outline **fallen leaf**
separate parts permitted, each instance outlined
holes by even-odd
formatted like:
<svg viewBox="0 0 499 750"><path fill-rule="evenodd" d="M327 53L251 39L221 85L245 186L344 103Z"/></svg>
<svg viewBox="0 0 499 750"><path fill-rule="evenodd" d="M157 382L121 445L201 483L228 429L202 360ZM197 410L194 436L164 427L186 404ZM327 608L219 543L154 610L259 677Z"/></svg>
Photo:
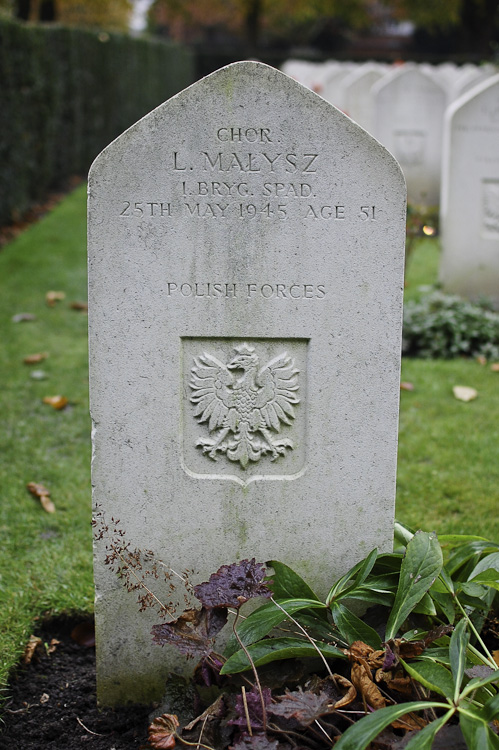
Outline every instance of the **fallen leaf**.
<svg viewBox="0 0 499 750"><path fill-rule="evenodd" d="M181 653L190 656L200 658L209 656L213 648L213 639L220 631L227 621L227 610L201 608L200 610L192 609L187 610L175 620L168 623L157 624L152 627L153 642L160 645L171 644L175 645Z"/></svg>
<svg viewBox="0 0 499 750"><path fill-rule="evenodd" d="M14 315L12 318L12 322L18 323L19 322L26 322L33 321L37 319L36 316L30 313L21 313Z"/></svg>
<svg viewBox="0 0 499 750"><path fill-rule="evenodd" d="M46 647L46 651L48 655L52 654L56 650L57 646L61 643L60 641L54 638L52 638L50 642Z"/></svg>
<svg viewBox="0 0 499 750"><path fill-rule="evenodd" d="M245 602L254 597L271 597L272 593L268 587L270 581L265 580L266 574L265 566L253 560L243 560L238 563L221 566L217 572L211 575L209 581L194 586L194 595L204 606L209 608L230 607L238 608Z"/></svg>
<svg viewBox="0 0 499 750"><path fill-rule="evenodd" d="M459 400L466 402L473 400L477 397L478 393L475 389L470 387L464 386L454 386L453 391L454 397Z"/></svg>
<svg viewBox="0 0 499 750"><path fill-rule="evenodd" d="M40 698L40 703L43 704L47 703L48 702L50 698L49 694L45 693L44 692Z"/></svg>
<svg viewBox="0 0 499 750"><path fill-rule="evenodd" d="M357 689L370 707L377 709L385 707L388 703L387 699L384 697L379 689L374 683L372 679L371 671L364 663L354 662L351 668L351 680L353 684Z"/></svg>
<svg viewBox="0 0 499 750"><path fill-rule="evenodd" d="M288 692L283 696L279 696L277 704L273 704L268 707L268 711L272 714L295 719L302 726L308 726L316 721L322 716L332 712L334 709L334 705L325 693L315 694L310 691L304 691L300 689L293 692Z"/></svg>
<svg viewBox="0 0 499 750"><path fill-rule="evenodd" d="M88 303L80 301L74 301L70 303L70 308L77 311L88 312Z"/></svg>
<svg viewBox="0 0 499 750"><path fill-rule="evenodd" d="M491 371L495 372L499 372L499 363L492 363L490 367Z"/></svg>
<svg viewBox="0 0 499 750"><path fill-rule="evenodd" d="M58 410L62 410L66 407L68 403L68 399L60 394L55 396L47 396L43 398L43 403L51 405L54 409Z"/></svg>
<svg viewBox="0 0 499 750"><path fill-rule="evenodd" d="M30 664L37 649L42 643L42 638L31 635L27 644L24 651L22 658L22 662L27 665Z"/></svg>
<svg viewBox="0 0 499 750"><path fill-rule="evenodd" d="M335 673L334 677L338 686L346 691L345 695L339 700L334 704L334 708L337 709L349 705L356 698L357 694L356 689L350 680L343 676Z"/></svg>
<svg viewBox="0 0 499 750"><path fill-rule="evenodd" d="M483 366L486 365L487 361L486 357L482 355L480 355L476 357L476 359L477 363Z"/></svg>
<svg viewBox="0 0 499 750"><path fill-rule="evenodd" d="M155 718L148 728L148 741L153 750L168 750L176 745L176 731L179 726L178 717L174 714L163 714L159 717Z"/></svg>
<svg viewBox="0 0 499 750"><path fill-rule="evenodd" d="M51 307L55 306L56 302L64 300L66 296L64 292L60 291L54 291L52 290L47 292L45 297L47 305Z"/></svg>
<svg viewBox="0 0 499 750"><path fill-rule="evenodd" d="M419 730L426 726L428 722L424 719L416 714L411 712L405 715L391 723L391 726L396 729L415 730Z"/></svg>
<svg viewBox="0 0 499 750"><path fill-rule="evenodd" d="M29 482L27 485L27 489L28 489L30 493L39 499L43 509L49 513L54 513L56 509L54 504L50 498L50 491L41 484L33 482Z"/></svg>
<svg viewBox="0 0 499 750"><path fill-rule="evenodd" d="M494 650L492 653L493 658L495 662L498 666L499 668L499 650Z"/></svg>
<svg viewBox="0 0 499 750"><path fill-rule="evenodd" d="M413 383L409 382L401 382L400 385L400 389L403 390L408 391L412 391L414 390L414 386Z"/></svg>
<svg viewBox="0 0 499 750"><path fill-rule="evenodd" d="M33 364L37 364L45 360L49 356L47 352L41 352L26 356L23 361L24 363L29 365Z"/></svg>

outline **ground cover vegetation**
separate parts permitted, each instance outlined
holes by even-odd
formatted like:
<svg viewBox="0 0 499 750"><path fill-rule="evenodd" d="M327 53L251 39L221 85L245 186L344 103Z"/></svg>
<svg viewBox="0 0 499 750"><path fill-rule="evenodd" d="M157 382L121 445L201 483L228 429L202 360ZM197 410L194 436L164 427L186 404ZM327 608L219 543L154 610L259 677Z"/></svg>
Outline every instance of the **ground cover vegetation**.
<svg viewBox="0 0 499 750"><path fill-rule="evenodd" d="M85 190L82 186L0 252L2 347L0 351L1 388L0 399L4 428L0 437L0 481L2 502L0 508L0 679L3 683L33 630L35 616L66 611L91 611L93 598L90 515L90 421L88 416L86 327ZM495 447L499 434L495 409L499 373L472 359L459 358L451 360L404 359L402 379L413 388L402 392L397 516L416 529L423 525L439 533L469 533L499 540L499 522L495 514L499 481ZM423 239L414 251L408 271L407 296L418 297L421 284L433 284L438 257L436 239ZM455 399L451 388L456 385L474 386L479 397L467 403ZM29 481L45 486L56 509L52 514L43 509L44 491L28 492ZM25 358L42 354L48 357L25 365ZM66 406L59 399L45 404L44 399L58 396L68 399ZM26 312L37 319L21 319Z"/></svg>
<svg viewBox="0 0 499 750"><path fill-rule="evenodd" d="M278 561L269 561L270 571L253 559L222 566L208 581L192 586L187 573L181 583L171 583L173 570L132 545L115 519L109 524L98 506L94 518L95 533L110 566L144 610L150 606L165 621L154 625L151 633L154 643L173 646L197 662L192 682L176 678L167 687L166 710L149 724L149 747L155 750L183 746L237 750L289 750L293 747L346 750L383 749L430 750L438 732L449 746L455 736L463 738L468 750L492 750L499 747L499 668L483 637L498 636L493 604L499 585L499 544L474 536L438 535L396 525L397 548L393 554L379 554L375 549L332 585L323 601L298 574ZM155 571L164 571L170 589L181 587L196 603L177 616L153 591L160 574L151 574L151 562ZM222 653L215 651L215 636L230 621L233 633ZM241 619L240 610L252 598L268 600ZM365 609L361 618L357 615L359 605Z"/></svg>

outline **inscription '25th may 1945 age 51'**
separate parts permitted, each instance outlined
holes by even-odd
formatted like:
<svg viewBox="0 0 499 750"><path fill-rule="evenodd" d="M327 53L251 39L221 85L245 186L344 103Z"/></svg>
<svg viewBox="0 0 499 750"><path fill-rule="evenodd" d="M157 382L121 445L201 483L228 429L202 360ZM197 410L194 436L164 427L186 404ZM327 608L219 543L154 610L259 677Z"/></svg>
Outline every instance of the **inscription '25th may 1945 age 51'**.
<svg viewBox="0 0 499 750"><path fill-rule="evenodd" d="M285 220L292 216L308 220L335 220L356 219L362 221L375 221L378 217L378 209L374 205L347 206L338 201L321 199L314 191L313 179L320 165L319 154L311 152L302 153L274 150L274 137L271 128L257 128L221 127L216 132L216 140L221 143L228 142L238 145L264 144L265 151L201 151L193 164L178 151L172 152L170 165L172 172L180 178L177 193L180 199L123 200L118 213L123 218L168 218L183 217L205 219L225 219L229 218ZM198 179L193 179L192 171L196 173Z"/></svg>

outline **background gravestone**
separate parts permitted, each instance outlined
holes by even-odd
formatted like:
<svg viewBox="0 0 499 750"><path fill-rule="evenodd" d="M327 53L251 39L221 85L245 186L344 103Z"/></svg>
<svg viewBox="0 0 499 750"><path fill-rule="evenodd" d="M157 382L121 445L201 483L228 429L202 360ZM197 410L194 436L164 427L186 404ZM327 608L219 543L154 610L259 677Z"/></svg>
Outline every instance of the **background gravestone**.
<svg viewBox="0 0 499 750"><path fill-rule="evenodd" d="M260 63L246 62L228 66L180 93L130 128L95 160L89 179L89 299L94 502L110 517L118 518L132 547L151 550L175 570L195 569L194 582L205 579L222 564L253 556L260 560L279 559L295 568L324 595L335 577L376 546L386 551L392 546L398 414L406 186L397 163L381 145L331 105L282 73ZM151 643L150 628L158 619L153 612L138 613L134 599L104 564L102 544L96 543L95 562L99 700L107 704L160 696L165 675L175 662L171 652ZM168 599L168 588L159 586L158 597Z"/></svg>
<svg viewBox="0 0 499 750"><path fill-rule="evenodd" d="M397 158L403 170L407 183L408 200L416 204L438 205L440 197L440 180L443 119L447 100L447 94L435 78L410 65L408 65L386 76L372 87L374 115L374 128L372 132Z"/></svg>
<svg viewBox="0 0 499 750"><path fill-rule="evenodd" d="M475 300L487 295L499 308L499 76L495 75L452 104L446 117L442 179L441 228L442 253L440 271L440 279L446 291L459 294Z"/></svg>

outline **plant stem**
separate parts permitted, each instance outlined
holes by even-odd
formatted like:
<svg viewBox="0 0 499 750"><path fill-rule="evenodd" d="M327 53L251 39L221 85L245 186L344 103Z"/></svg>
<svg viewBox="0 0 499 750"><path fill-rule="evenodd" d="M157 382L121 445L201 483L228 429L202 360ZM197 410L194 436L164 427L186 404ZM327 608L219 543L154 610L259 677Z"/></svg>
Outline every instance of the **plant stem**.
<svg viewBox="0 0 499 750"><path fill-rule="evenodd" d="M265 702L257 670L253 660L248 650L242 641L236 629L236 625L238 620L239 611L238 610L233 623L233 629L234 635L245 654L252 669L255 679L255 683L259 694L262 711L262 724L263 732L266 732L267 722L267 716Z"/></svg>
<svg viewBox="0 0 499 750"><path fill-rule="evenodd" d="M274 604L277 607L286 615L288 619L292 621L299 629L316 650L319 656L323 662L325 666L328 673L332 679L334 685L336 686L336 681L332 672L325 657L322 653L318 647L315 642L299 622L295 619L282 607L275 600L272 596L271 600Z"/></svg>

